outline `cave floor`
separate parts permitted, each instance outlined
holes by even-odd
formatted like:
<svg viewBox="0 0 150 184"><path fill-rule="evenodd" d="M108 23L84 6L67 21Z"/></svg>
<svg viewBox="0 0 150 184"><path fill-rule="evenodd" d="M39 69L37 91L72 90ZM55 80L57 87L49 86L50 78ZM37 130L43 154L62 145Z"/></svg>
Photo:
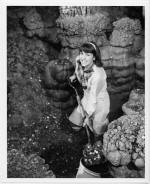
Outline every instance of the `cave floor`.
<svg viewBox="0 0 150 184"><path fill-rule="evenodd" d="M75 178L77 173L80 161L82 154L83 148L88 141L87 136L85 129L86 128L82 128L79 132L75 132L70 126L68 121L65 115L63 115L58 120L60 124L60 129L55 129L55 133L56 139L50 138L51 142L49 142L49 147L44 150L41 154L40 156L45 159L45 161L49 166L49 168L53 171L56 176L56 178ZM108 178L112 176L108 173L107 165L105 169L104 168L104 173L102 173L102 177ZM51 136L53 135L48 135Z"/></svg>

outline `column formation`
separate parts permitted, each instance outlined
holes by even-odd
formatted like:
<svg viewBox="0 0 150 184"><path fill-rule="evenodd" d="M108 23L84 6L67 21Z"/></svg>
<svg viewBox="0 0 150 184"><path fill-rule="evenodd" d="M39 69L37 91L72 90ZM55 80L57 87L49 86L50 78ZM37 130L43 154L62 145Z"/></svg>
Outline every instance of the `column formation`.
<svg viewBox="0 0 150 184"><path fill-rule="evenodd" d="M69 85L69 84L67 80L69 76L73 74L74 71L74 67L72 63L66 59L59 60L61 59L55 59L57 60L53 60L48 63L45 69L44 81L47 94L49 102L50 102L52 109L57 110L63 112L71 112L73 108L76 104L76 100L74 91L72 89Z"/></svg>
<svg viewBox="0 0 150 184"><path fill-rule="evenodd" d="M106 37L105 31L107 28L110 22L110 20L107 13L106 14L97 12L96 14L92 12L90 7L84 6L77 7L75 6L68 7L64 6L66 7L60 7L60 15L58 19L56 20L58 29L58 38L60 41L62 45L62 49L60 55L61 59L63 57L70 57L75 62L75 58L78 54L78 49L83 43L93 41L99 46L105 45L109 43Z"/></svg>
<svg viewBox="0 0 150 184"><path fill-rule="evenodd" d="M133 47L135 35L140 33L142 29L141 30L141 25L139 20L134 20L127 17L128 18L122 18L117 21L113 23L114 28L110 39L110 49L112 61L112 68L113 66L111 78L112 77L111 83L109 87L109 91L113 93L118 93L123 92L123 93L127 92L127 93L131 91L135 84L134 75L135 70L134 63L134 57L132 56L131 55Z"/></svg>

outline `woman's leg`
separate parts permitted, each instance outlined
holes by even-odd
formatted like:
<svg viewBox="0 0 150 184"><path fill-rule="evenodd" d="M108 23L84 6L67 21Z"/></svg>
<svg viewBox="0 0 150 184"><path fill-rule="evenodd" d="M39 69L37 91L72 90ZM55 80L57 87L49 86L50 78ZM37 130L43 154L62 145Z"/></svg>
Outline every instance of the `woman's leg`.
<svg viewBox="0 0 150 184"><path fill-rule="evenodd" d="M73 130L78 132L79 131L81 130L82 126L79 126L71 122L70 121L70 125Z"/></svg>
<svg viewBox="0 0 150 184"><path fill-rule="evenodd" d="M83 123L83 118L81 114L81 113L78 112L77 108L75 108L71 115L70 115L68 119L69 119L70 123L70 124L73 130L74 129L75 131L79 131L82 127Z"/></svg>

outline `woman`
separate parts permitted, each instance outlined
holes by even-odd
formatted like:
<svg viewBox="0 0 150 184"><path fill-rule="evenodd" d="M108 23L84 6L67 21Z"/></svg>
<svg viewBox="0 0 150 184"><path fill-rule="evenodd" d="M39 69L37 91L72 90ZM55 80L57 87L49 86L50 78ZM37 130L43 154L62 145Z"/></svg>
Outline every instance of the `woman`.
<svg viewBox="0 0 150 184"><path fill-rule="evenodd" d="M84 118L82 114L82 110L79 105L77 108L76 107L70 116L69 115L69 120L73 123L72 128L76 130L80 130L85 124L87 124L96 137L97 136L103 135L106 129L108 124L108 120L107 118L109 111L110 105L110 101L109 96L107 91L106 74L102 65L99 48L98 48L96 44L92 42L90 42L83 44L80 48L80 53L78 57L77 55L76 62L76 67L74 75L70 77L71 82L72 82L77 78L78 80L81 84L83 88L84 93L83 97L81 101L83 107L86 113L86 118ZM92 123L88 120L92 118Z"/></svg>

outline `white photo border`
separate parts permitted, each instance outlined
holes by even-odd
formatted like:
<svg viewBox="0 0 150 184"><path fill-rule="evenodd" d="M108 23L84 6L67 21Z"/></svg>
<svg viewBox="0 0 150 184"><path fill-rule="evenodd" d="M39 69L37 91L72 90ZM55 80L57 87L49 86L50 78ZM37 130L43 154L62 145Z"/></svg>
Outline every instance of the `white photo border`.
<svg viewBox="0 0 150 184"><path fill-rule="evenodd" d="M150 4L149 0L90 0L59 0L17 0L1 0L0 5L0 21L1 25L0 32L0 60L1 58L0 65L0 95L1 99L0 108L0 115L1 119L0 126L0 159L0 183L12 183L16 184L25 183L67 183L91 183L95 184L112 183L118 184L123 183L150 184L150 161L149 157L150 151L150 147L148 143L150 139L150 116L148 112L150 107L150 81L149 83L150 77L150 60L149 62L150 56ZM145 157L146 159L145 174L145 178L139 178L133 179L125 178L111 178L103 179L105 178L95 179L75 179L77 178L70 179L65 178L61 179L57 178L53 179L53 178L48 179L48 178L33 179L25 178L26 179L20 178L12 179L7 177L7 6L65 6L63 5L70 6L128 6L145 6L145 117L146 149Z"/></svg>

